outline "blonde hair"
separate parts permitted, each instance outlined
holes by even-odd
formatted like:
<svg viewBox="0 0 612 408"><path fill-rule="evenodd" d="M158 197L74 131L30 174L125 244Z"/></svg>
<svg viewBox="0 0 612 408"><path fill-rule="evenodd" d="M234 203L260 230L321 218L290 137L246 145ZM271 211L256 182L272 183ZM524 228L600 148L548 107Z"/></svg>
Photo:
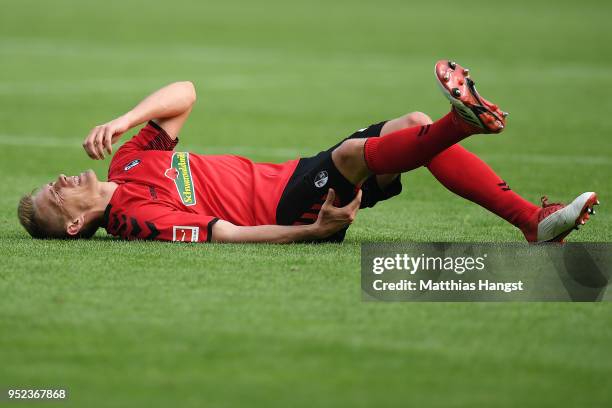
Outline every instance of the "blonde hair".
<svg viewBox="0 0 612 408"><path fill-rule="evenodd" d="M46 238L47 236L40 224L35 211L32 195L37 191L35 189L30 193L25 195L20 199L17 212L20 223L33 238L37 238L39 239Z"/></svg>
<svg viewBox="0 0 612 408"><path fill-rule="evenodd" d="M58 239L81 238L89 238L95 234L99 226L94 223L83 227L79 233L75 235L69 235L66 231L54 229L46 222L38 216L33 200L33 196L37 190L35 189L30 193L23 196L20 200L18 206L17 213L20 223L33 238L42 239L53 238Z"/></svg>

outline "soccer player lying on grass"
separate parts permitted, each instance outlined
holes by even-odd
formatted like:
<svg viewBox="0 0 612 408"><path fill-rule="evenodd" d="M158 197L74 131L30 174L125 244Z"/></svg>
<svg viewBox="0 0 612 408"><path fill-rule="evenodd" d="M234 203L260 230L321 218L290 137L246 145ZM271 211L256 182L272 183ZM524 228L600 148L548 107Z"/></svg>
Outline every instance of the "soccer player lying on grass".
<svg viewBox="0 0 612 408"><path fill-rule="evenodd" d="M23 226L35 238L91 237L101 225L112 235L128 239L153 239L169 241L259 242L342 241L359 208L372 207L378 202L399 194L402 188L399 174L424 166L450 191L482 206L520 229L529 242L559 241L586 221L598 202L596 194L591 192L580 194L570 205L550 204L543 198L541 208L529 202L516 193L484 162L457 143L476 133L499 133L504 129L506 114L478 95L467 70L451 61L439 61L435 66L436 79L452 105L450 113L433 123L426 114L416 112L360 130L331 148L312 157L293 160L278 164L258 163L233 155L202 155L174 151L179 133L196 99L194 87L190 82L174 83L153 93L129 112L92 130L82 145L90 158L99 160L112 153L112 145L128 130L142 123L149 122L134 137L119 148L109 164L108 182L100 182L92 170L73 177L61 176L19 201L18 216Z"/></svg>

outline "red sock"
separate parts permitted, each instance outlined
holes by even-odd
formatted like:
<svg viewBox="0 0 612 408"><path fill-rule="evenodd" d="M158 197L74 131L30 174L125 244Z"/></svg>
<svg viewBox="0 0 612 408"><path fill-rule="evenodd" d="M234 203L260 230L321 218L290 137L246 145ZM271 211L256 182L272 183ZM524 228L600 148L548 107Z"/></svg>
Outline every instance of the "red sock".
<svg viewBox="0 0 612 408"><path fill-rule="evenodd" d="M402 129L378 138L368 138L365 144L365 160L368 167L374 174L388 174L405 172L422 166L439 153L472 134L477 133L478 130L460 119L454 111L451 112L432 124Z"/></svg>
<svg viewBox="0 0 612 408"><path fill-rule="evenodd" d="M460 196L480 205L516 226L523 229L528 227L529 219L539 207L527 201L511 190L505 182L485 163L479 157L456 144L435 156L427 166L430 171L447 189Z"/></svg>

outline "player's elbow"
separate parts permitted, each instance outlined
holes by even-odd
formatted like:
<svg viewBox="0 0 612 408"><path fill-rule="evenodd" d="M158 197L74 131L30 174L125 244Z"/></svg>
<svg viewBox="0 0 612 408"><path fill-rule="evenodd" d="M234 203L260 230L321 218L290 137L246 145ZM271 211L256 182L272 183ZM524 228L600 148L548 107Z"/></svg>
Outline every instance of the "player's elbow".
<svg viewBox="0 0 612 408"><path fill-rule="evenodd" d="M188 101L190 106L191 106L196 103L197 98L197 94L195 86L192 81L184 81L181 83L184 88L184 90L185 96Z"/></svg>
<svg viewBox="0 0 612 408"><path fill-rule="evenodd" d="M197 98L195 86L192 81L179 81L171 84L172 90L177 96L181 102L183 104L190 109L195 103Z"/></svg>

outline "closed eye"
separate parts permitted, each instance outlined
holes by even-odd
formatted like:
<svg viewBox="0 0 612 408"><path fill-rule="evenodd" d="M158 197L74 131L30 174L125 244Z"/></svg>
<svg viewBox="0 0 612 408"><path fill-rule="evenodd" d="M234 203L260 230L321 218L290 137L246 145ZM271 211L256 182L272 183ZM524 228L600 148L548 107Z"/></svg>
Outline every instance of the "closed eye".
<svg viewBox="0 0 612 408"><path fill-rule="evenodd" d="M57 205L59 206L59 196L57 192L53 189L53 187L52 183L49 183L48 185L51 192L51 194L53 198L53 202Z"/></svg>

